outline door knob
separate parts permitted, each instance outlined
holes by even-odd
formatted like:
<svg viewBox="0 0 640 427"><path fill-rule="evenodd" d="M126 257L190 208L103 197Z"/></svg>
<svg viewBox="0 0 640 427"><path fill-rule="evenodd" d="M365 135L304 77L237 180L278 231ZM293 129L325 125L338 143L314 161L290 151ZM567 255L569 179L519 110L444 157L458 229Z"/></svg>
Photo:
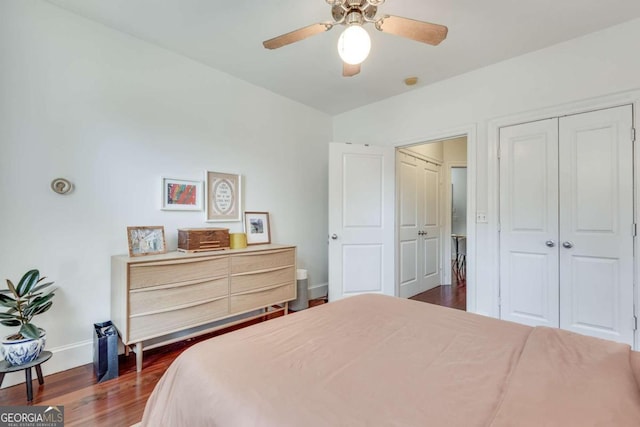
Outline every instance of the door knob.
<svg viewBox="0 0 640 427"><path fill-rule="evenodd" d="M573 243L569 241L566 241L562 243L562 246L565 248L569 249L573 247Z"/></svg>
<svg viewBox="0 0 640 427"><path fill-rule="evenodd" d="M337 234L332 234L331 237L331 239L335 240L339 239L338 238Z"/></svg>
<svg viewBox="0 0 640 427"><path fill-rule="evenodd" d="M547 240L545 243L546 246L551 248L555 246L555 242L552 240Z"/></svg>

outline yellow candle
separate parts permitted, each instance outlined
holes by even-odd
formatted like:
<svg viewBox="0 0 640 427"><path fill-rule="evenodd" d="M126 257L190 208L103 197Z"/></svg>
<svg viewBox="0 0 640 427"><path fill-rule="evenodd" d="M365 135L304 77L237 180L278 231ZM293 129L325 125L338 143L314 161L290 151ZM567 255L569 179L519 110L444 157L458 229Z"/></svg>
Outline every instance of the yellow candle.
<svg viewBox="0 0 640 427"><path fill-rule="evenodd" d="M247 243L246 234L244 233L231 233L230 236L230 245L231 249L240 249L245 248L247 247Z"/></svg>

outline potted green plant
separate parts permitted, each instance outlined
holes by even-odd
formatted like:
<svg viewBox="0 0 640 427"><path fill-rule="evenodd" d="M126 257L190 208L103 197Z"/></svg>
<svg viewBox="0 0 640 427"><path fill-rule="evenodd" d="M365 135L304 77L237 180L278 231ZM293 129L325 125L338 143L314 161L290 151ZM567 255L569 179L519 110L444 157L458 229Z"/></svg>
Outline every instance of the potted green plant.
<svg viewBox="0 0 640 427"><path fill-rule="evenodd" d="M28 363L36 359L44 347L46 339L46 332L32 323L33 317L49 310L52 306L55 289L45 291L53 282L41 283L47 278L41 277L38 270L34 269L24 274L16 286L7 278L7 289L0 290L0 307L8 308L6 312L0 312L0 323L6 326L13 327L20 326L19 332L3 337L1 348L3 358L13 365L20 365Z"/></svg>

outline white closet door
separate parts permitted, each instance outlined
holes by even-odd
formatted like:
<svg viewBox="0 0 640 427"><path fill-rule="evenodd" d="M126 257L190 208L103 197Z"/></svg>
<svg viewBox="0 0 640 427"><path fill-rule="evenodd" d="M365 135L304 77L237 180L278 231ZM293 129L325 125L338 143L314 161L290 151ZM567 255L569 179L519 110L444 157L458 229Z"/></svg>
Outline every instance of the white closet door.
<svg viewBox="0 0 640 427"><path fill-rule="evenodd" d="M419 183L421 198L421 205L418 210L420 217L420 227L422 234L420 241L422 249L420 253L421 259L421 267L422 287L421 292L434 288L442 283L441 276L442 228L440 210L440 180L441 182L440 166L418 159L419 171Z"/></svg>
<svg viewBox="0 0 640 427"><path fill-rule="evenodd" d="M399 267L400 296L406 298L410 297L440 285L441 281L441 241L442 227L440 219L440 167L436 165L410 155L399 152L397 158L399 207L398 211L399 221Z"/></svg>
<svg viewBox="0 0 640 427"><path fill-rule="evenodd" d="M561 289L560 298L561 328L597 337L633 344L633 239L632 235L633 213L633 144L631 139L632 117L631 105L560 118L560 241Z"/></svg>
<svg viewBox="0 0 640 427"><path fill-rule="evenodd" d="M557 119L550 119L500 129L500 291L501 301L500 318L534 326L559 327L559 282L557 238L558 234L558 128Z"/></svg>
<svg viewBox="0 0 640 427"><path fill-rule="evenodd" d="M421 292L419 268L419 249L421 242L419 242L419 219L418 208L420 204L418 195L419 187L417 158L398 151L396 163L398 184L398 193L399 249L399 295L404 298L408 298Z"/></svg>

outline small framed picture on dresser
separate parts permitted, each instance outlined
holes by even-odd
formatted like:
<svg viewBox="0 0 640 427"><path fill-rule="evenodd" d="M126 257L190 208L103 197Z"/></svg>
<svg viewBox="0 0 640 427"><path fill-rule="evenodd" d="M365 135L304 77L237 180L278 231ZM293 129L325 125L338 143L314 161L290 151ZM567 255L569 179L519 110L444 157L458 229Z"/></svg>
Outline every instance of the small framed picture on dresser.
<svg viewBox="0 0 640 427"><path fill-rule="evenodd" d="M247 237L247 245L266 244L271 243L269 217L269 212L245 212L245 230Z"/></svg>
<svg viewBox="0 0 640 427"><path fill-rule="evenodd" d="M158 254L167 253L164 231L164 226L133 226L127 228L129 252L130 257Z"/></svg>

